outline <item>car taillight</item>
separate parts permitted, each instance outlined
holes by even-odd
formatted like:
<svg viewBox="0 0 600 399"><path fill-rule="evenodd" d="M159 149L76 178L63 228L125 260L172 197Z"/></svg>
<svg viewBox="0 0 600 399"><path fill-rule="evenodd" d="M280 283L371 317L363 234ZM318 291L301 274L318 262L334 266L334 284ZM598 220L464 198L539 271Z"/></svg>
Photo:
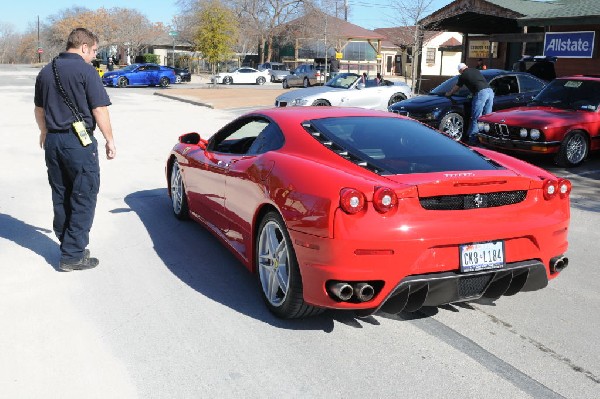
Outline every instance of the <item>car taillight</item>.
<svg viewBox="0 0 600 399"><path fill-rule="evenodd" d="M392 189L385 187L376 187L373 197L373 205L376 210L381 213L385 213L395 208L398 202L396 194Z"/></svg>
<svg viewBox="0 0 600 399"><path fill-rule="evenodd" d="M558 192L561 198L563 198L567 197L570 193L572 189L572 185L570 181L566 179L559 179L558 182Z"/></svg>
<svg viewBox="0 0 600 399"><path fill-rule="evenodd" d="M366 202L365 195L357 189L349 188L343 188L340 193L340 206L343 211L349 214L355 214L359 212L365 208Z"/></svg>
<svg viewBox="0 0 600 399"><path fill-rule="evenodd" d="M543 193L544 199L549 200L553 198L557 195L558 191L558 183L556 180L550 179L545 180L545 181L543 185Z"/></svg>

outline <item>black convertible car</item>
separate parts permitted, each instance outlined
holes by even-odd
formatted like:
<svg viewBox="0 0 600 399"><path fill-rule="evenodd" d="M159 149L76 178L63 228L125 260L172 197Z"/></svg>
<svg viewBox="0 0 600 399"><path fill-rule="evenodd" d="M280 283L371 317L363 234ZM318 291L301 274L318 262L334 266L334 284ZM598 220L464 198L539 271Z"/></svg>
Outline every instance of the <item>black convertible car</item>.
<svg viewBox="0 0 600 399"><path fill-rule="evenodd" d="M464 86L451 98L445 97L445 93L455 85L458 79L458 75L447 80L432 90L428 94L415 97L395 103L388 107L389 111L410 117L438 129L459 141L466 137L466 130L470 121L472 93ZM493 111L525 105L545 86L548 82L529 73L523 72L516 72L494 69L481 71L495 93Z"/></svg>

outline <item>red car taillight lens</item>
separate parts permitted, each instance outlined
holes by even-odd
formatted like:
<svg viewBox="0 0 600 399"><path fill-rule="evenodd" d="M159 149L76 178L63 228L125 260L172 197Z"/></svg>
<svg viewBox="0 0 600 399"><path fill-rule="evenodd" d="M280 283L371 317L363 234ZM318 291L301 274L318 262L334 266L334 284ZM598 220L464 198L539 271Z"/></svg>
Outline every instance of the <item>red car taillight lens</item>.
<svg viewBox="0 0 600 399"><path fill-rule="evenodd" d="M545 180L545 181L543 185L543 195L546 200L549 200L555 197L558 193L558 183L556 180L550 179Z"/></svg>
<svg viewBox="0 0 600 399"><path fill-rule="evenodd" d="M356 189L350 188L343 188L340 193L340 206L343 211L349 214L355 214L359 212L365 208L366 201L365 197L363 193Z"/></svg>
<svg viewBox="0 0 600 399"><path fill-rule="evenodd" d="M392 189L385 187L376 187L373 198L373 205L376 210L381 213L385 213L388 212L396 207L398 200L396 194Z"/></svg>
<svg viewBox="0 0 600 399"><path fill-rule="evenodd" d="M558 192L561 198L563 198L567 197L570 193L572 189L572 185L570 181L566 179L559 179L558 184Z"/></svg>

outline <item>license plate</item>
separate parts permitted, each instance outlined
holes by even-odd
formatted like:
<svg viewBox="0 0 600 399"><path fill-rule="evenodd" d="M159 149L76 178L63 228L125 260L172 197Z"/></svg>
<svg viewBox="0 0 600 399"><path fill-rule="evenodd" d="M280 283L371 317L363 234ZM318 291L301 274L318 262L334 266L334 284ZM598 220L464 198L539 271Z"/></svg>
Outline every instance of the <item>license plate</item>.
<svg viewBox="0 0 600 399"><path fill-rule="evenodd" d="M498 269L505 267L504 245L504 241L496 241L494 242L476 243L459 246L460 258L460 268L461 272L471 272L483 270Z"/></svg>

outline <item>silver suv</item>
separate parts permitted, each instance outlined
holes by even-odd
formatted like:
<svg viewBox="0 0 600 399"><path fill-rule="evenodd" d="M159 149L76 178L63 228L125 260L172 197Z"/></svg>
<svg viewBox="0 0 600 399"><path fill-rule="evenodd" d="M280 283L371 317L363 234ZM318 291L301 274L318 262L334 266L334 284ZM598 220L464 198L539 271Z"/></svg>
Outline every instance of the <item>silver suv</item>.
<svg viewBox="0 0 600 399"><path fill-rule="evenodd" d="M290 74L283 78L282 85L284 89L292 87L307 87L318 84L321 85L325 83L325 77L323 71L324 67L311 64L301 64L293 71Z"/></svg>

